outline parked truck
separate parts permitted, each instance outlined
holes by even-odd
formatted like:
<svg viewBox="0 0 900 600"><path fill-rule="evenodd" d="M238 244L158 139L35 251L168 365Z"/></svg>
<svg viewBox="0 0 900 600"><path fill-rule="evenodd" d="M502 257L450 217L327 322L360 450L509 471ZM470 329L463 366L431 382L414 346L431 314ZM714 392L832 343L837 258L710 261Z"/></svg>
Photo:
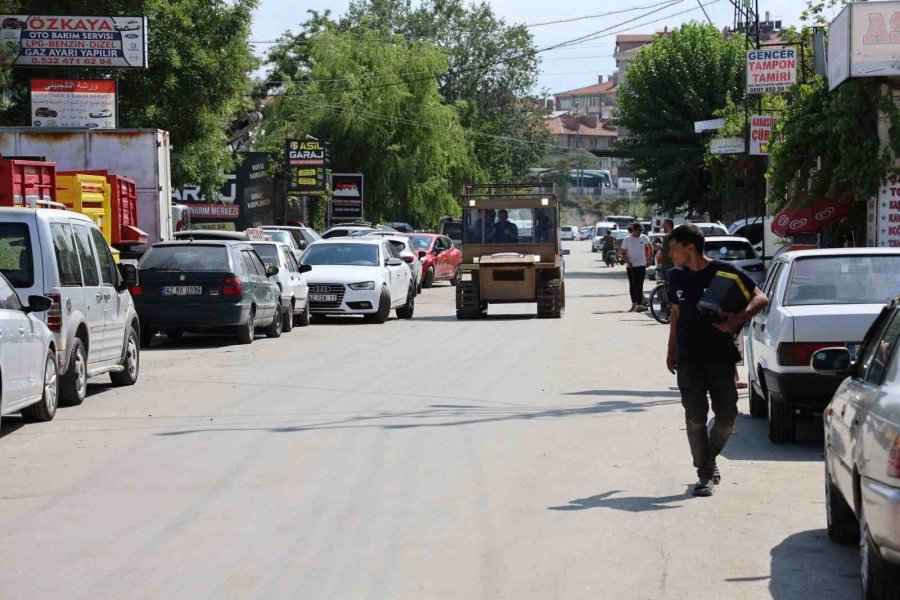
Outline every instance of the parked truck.
<svg viewBox="0 0 900 600"><path fill-rule="evenodd" d="M0 127L0 155L37 158L42 157L55 164L58 171L84 172L101 170L133 180L136 186L138 227L147 234L147 243L130 249L139 253L153 243L170 240L173 230L172 215L170 161L170 146L168 132L156 129L83 130L18 127Z"/></svg>

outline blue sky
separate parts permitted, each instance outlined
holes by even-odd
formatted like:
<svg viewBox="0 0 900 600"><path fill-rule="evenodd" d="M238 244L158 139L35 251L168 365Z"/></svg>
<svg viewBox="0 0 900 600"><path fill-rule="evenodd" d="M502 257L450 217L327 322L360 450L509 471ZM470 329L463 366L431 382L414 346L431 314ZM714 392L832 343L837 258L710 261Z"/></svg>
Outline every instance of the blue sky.
<svg viewBox="0 0 900 600"><path fill-rule="evenodd" d="M615 31L611 31L606 37L543 53L539 88L547 88L552 93L596 83L598 74L609 75L615 67L612 59ZM548 9L554 4L543 0L489 0L494 12L510 23L532 24L564 19L595 13L602 13L637 7L648 7L658 4L660 0L622 0L612 3L568 3L555 10ZM293 0L262 0L254 20L253 37L258 53L264 53L270 44L262 43L276 39L286 29L295 28L306 19L306 9L324 10L329 7L335 15L342 13L347 7L347 0L311 0L301 4ZM544 47L603 29L649 12L649 8L630 12L566 23L531 28L538 47ZM666 26L671 28L685 21L706 19L696 0L683 0L624 27L631 28L623 33L651 33ZM783 0L777 3L760 0L760 13L769 11L773 17L781 17L785 25L798 24L800 14L806 4L805 0ZM719 28L732 25L733 9L729 0L702 0L711 20Z"/></svg>

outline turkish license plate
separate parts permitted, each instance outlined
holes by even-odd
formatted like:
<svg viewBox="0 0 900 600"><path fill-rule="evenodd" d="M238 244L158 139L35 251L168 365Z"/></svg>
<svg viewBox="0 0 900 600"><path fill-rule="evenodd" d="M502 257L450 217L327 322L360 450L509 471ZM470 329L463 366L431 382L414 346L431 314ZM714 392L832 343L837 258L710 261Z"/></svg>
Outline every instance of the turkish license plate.
<svg viewBox="0 0 900 600"><path fill-rule="evenodd" d="M309 294L309 301L320 302L335 302L338 300L338 296L335 294Z"/></svg>
<svg viewBox="0 0 900 600"><path fill-rule="evenodd" d="M857 347L858 345L854 343L847 343L846 346L848 350L850 355L851 361L855 361L857 357Z"/></svg>
<svg viewBox="0 0 900 600"><path fill-rule="evenodd" d="M167 296L202 295L202 286L162 286L162 295Z"/></svg>

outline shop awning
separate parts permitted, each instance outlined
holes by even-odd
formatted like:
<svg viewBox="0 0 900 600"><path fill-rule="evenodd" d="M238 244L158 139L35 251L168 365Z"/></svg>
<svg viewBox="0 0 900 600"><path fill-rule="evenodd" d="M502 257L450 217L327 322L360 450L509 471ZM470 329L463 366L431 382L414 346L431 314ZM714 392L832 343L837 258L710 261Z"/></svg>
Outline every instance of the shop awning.
<svg viewBox="0 0 900 600"><path fill-rule="evenodd" d="M790 204L780 211L773 220L771 227L772 231L782 237L798 234L818 234L827 227L849 216L852 202L852 196L846 194L836 199L820 198L814 201L811 206L804 208L795 208Z"/></svg>

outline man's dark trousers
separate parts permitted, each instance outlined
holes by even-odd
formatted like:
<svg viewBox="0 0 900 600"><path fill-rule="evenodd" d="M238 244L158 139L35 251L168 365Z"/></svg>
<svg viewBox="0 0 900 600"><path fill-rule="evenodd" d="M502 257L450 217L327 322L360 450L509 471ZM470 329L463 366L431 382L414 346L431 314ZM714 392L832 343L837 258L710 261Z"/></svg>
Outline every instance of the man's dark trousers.
<svg viewBox="0 0 900 600"><path fill-rule="evenodd" d="M685 411L687 435L698 477L702 479L712 479L716 457L720 454L732 432L737 414L737 403L738 397L734 377L734 364L727 362L706 362L677 364L677 381ZM715 423L710 433L707 429L707 420L710 403L715 419Z"/></svg>
<svg viewBox="0 0 900 600"><path fill-rule="evenodd" d="M638 267L628 267L626 269L629 282L630 294L632 303L641 305L644 303L643 290L643 286L646 274L646 266L640 266Z"/></svg>

